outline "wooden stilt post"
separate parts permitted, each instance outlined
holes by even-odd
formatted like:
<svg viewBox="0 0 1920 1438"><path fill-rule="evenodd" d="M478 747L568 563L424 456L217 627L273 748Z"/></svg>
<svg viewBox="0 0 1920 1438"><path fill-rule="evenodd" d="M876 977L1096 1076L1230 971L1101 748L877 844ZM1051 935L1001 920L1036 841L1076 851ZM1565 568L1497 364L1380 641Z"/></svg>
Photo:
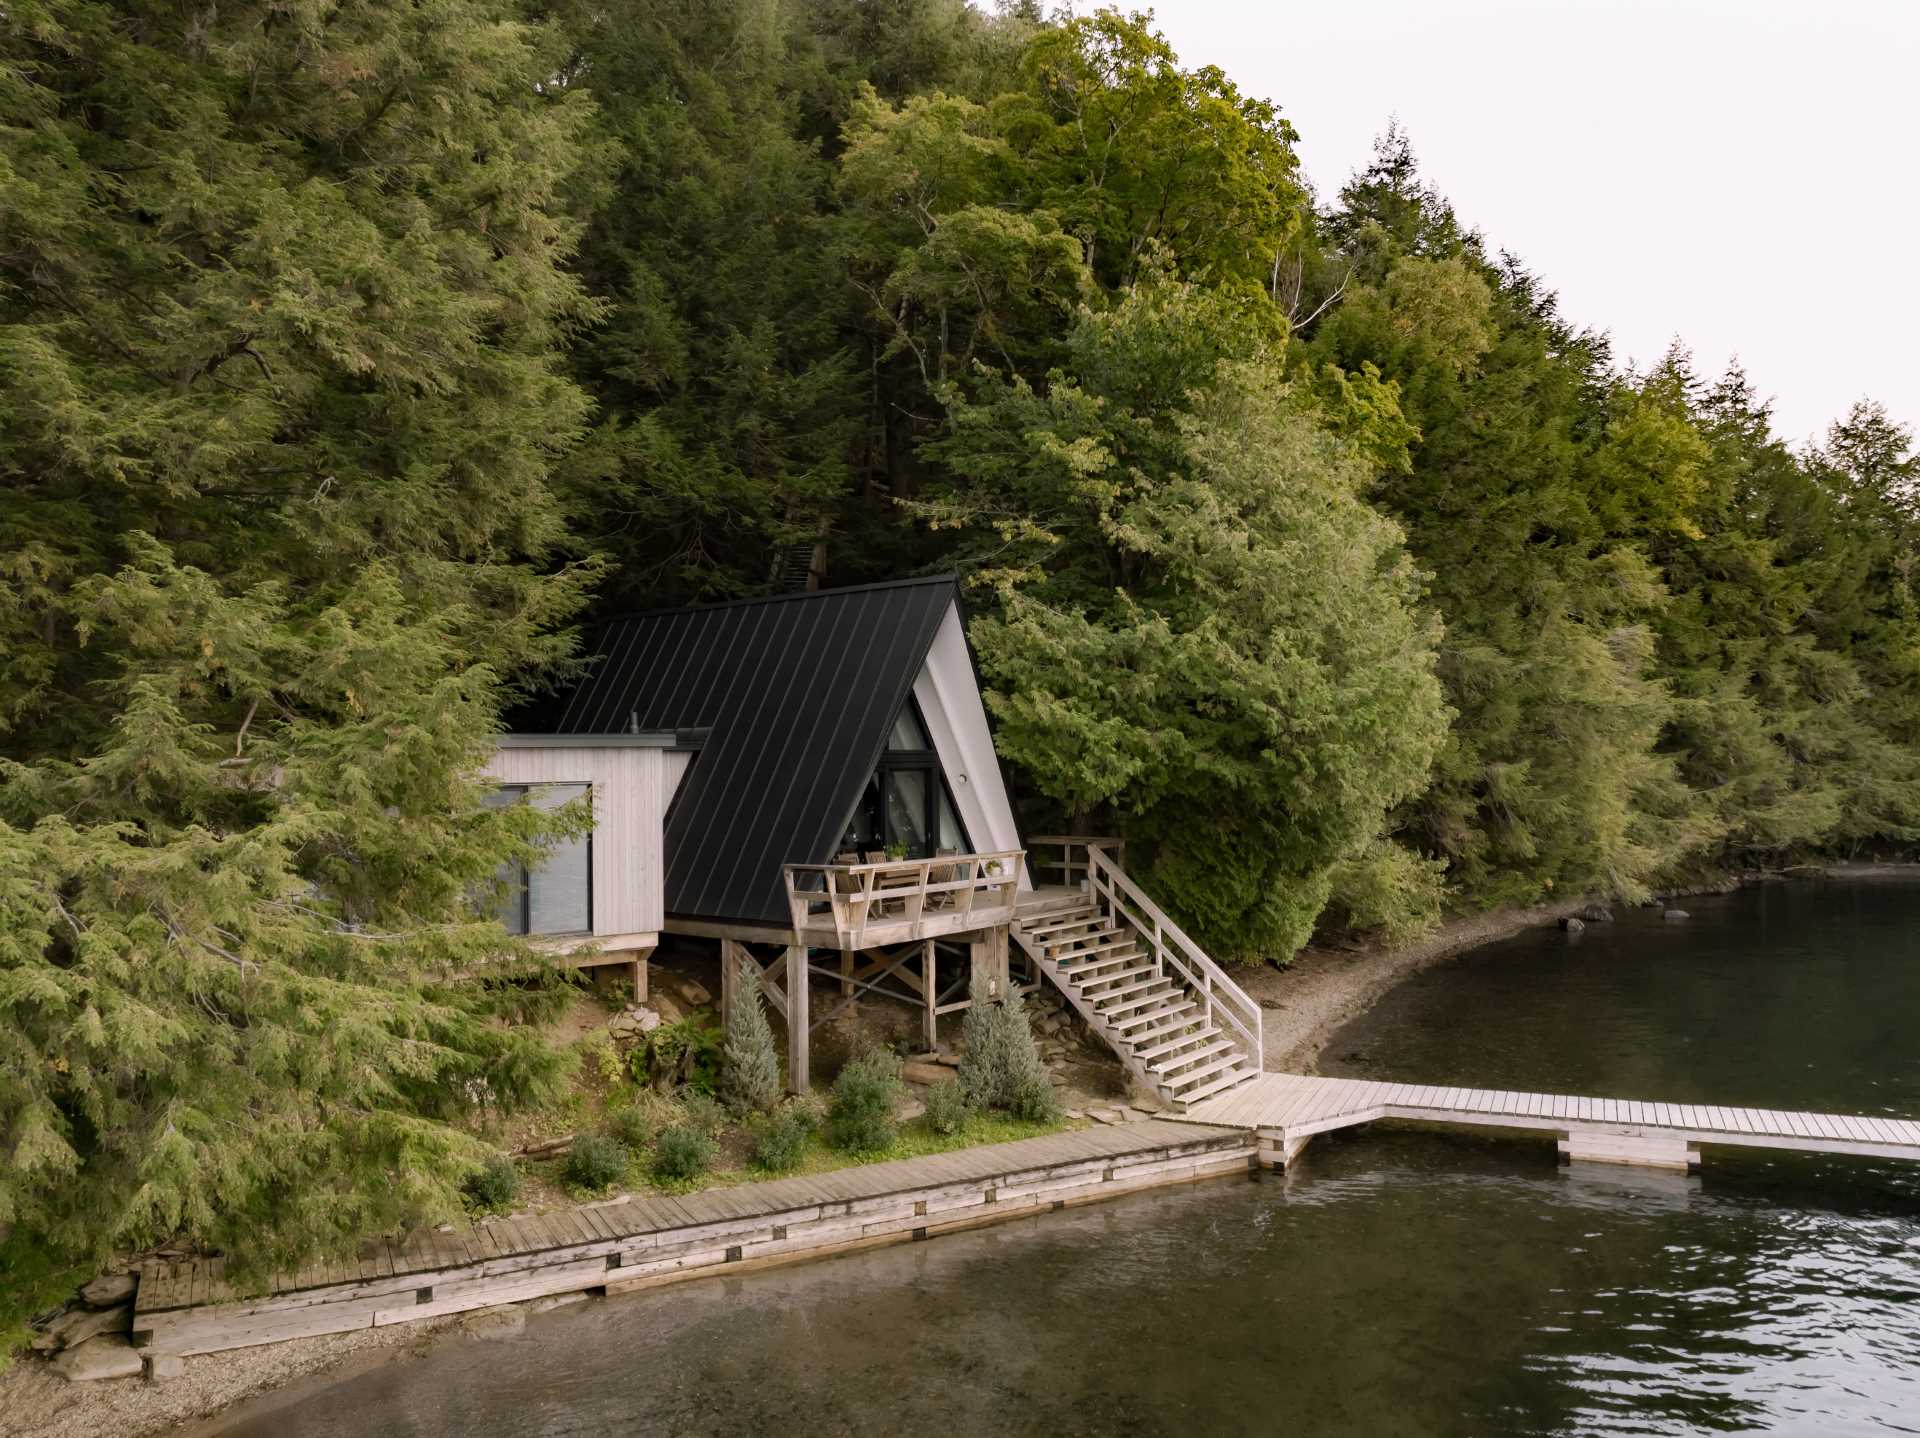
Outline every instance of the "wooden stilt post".
<svg viewBox="0 0 1920 1438"><path fill-rule="evenodd" d="M1009 979L1008 927L1003 925L996 928L980 931L970 941L970 959L971 963L969 995L973 1003L1002 999L1006 996Z"/></svg>
<svg viewBox="0 0 1920 1438"><path fill-rule="evenodd" d="M854 952L850 949L843 948L840 952L839 968L841 977L840 992L842 998L852 997L854 991L852 977L854 966Z"/></svg>
<svg viewBox="0 0 1920 1438"><path fill-rule="evenodd" d="M723 1031L733 1011L735 991L740 979L741 948L733 939L721 938L720 943L721 991L722 999L721 1015Z"/></svg>
<svg viewBox="0 0 1920 1438"><path fill-rule="evenodd" d="M923 940L921 968L921 983L925 1048L931 1052L937 1043L937 995L935 982L937 966L934 940Z"/></svg>
<svg viewBox="0 0 1920 1438"><path fill-rule="evenodd" d="M806 1094L810 1087L810 1032L808 950L805 945L790 945L785 952L788 1035L788 1089L795 1094Z"/></svg>
<svg viewBox="0 0 1920 1438"><path fill-rule="evenodd" d="M636 1005L645 1004L648 996L648 958L644 956L635 957L630 966L632 983L632 1002Z"/></svg>

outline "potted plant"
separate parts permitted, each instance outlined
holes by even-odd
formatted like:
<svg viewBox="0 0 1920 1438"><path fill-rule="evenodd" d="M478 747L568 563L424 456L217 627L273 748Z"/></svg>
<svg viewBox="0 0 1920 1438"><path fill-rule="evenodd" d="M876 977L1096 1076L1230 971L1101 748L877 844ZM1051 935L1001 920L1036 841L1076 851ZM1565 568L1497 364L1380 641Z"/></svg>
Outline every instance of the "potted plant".
<svg viewBox="0 0 1920 1438"><path fill-rule="evenodd" d="M889 860L904 860L907 856L907 846L901 842L895 842L886 845L885 852Z"/></svg>

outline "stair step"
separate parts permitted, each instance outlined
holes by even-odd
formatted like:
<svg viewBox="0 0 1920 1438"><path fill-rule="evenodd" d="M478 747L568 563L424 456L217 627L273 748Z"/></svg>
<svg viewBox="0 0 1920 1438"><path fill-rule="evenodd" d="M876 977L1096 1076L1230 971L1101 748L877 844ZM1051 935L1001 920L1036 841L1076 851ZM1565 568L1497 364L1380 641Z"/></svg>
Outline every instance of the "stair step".
<svg viewBox="0 0 1920 1438"><path fill-rule="evenodd" d="M1113 1022L1123 1015L1160 1003L1178 993L1177 989L1169 988L1140 994L1123 1002L1106 1006L1096 1006L1097 1017L1106 1022Z"/></svg>
<svg viewBox="0 0 1920 1438"><path fill-rule="evenodd" d="M1046 916L1045 921L1031 925L1021 925L1022 932L1031 937L1038 938L1060 930L1084 926L1099 921L1102 917L1095 908L1089 907L1084 910L1071 911Z"/></svg>
<svg viewBox="0 0 1920 1438"><path fill-rule="evenodd" d="M1089 936L1084 946L1065 947L1058 950L1048 950L1048 958L1064 966L1073 964L1079 960L1114 951L1121 948L1137 948L1132 935L1122 936L1115 932Z"/></svg>
<svg viewBox="0 0 1920 1438"><path fill-rule="evenodd" d="M1132 1044L1152 1035L1168 1033L1175 1024L1190 1026L1203 1022L1203 1017L1192 1001L1185 1001L1154 1011L1139 1013L1128 1019L1109 1026L1112 1032L1123 1037L1123 1041ZM1150 1033L1144 1035L1133 1032L1145 1028L1150 1029Z"/></svg>
<svg viewBox="0 0 1920 1438"><path fill-rule="evenodd" d="M1205 1098L1211 1097L1248 1081L1256 1076L1256 1070L1242 1067L1198 1089L1173 1095L1173 1102L1183 1106L1189 1106Z"/></svg>
<svg viewBox="0 0 1920 1438"><path fill-rule="evenodd" d="M1199 1048L1177 1053L1159 1064L1148 1064L1148 1072L1168 1076L1169 1082L1177 1082L1188 1076L1182 1071L1201 1061L1215 1058L1224 1053L1238 1054L1237 1046L1225 1038L1219 1038Z"/></svg>
<svg viewBox="0 0 1920 1438"><path fill-rule="evenodd" d="M1082 994L1089 998L1096 999L1112 991L1098 987L1102 985L1121 983L1147 975L1155 974L1156 970L1151 963L1127 965L1129 960L1121 959L1104 964L1106 971L1088 978L1079 969L1069 970L1069 977L1080 986ZM1140 955L1132 955L1136 960Z"/></svg>
<svg viewBox="0 0 1920 1438"><path fill-rule="evenodd" d="M1194 1041L1199 1035L1192 1031L1205 1025L1204 1016L1188 1005L1145 1016L1149 1021L1149 1025L1125 1036L1121 1041L1132 1047L1159 1043L1158 1051L1165 1052L1169 1044L1174 1046Z"/></svg>
<svg viewBox="0 0 1920 1438"><path fill-rule="evenodd" d="M1223 1037L1223 1031L1216 1026L1208 1024L1195 1031L1174 1033L1149 1047L1136 1049L1134 1057L1144 1061L1150 1061L1173 1052L1181 1047ZM1151 1042L1144 1039L1140 1042Z"/></svg>
<svg viewBox="0 0 1920 1438"><path fill-rule="evenodd" d="M1112 1001L1140 996L1144 1000L1157 990L1170 982L1164 975L1152 974L1149 969L1149 976L1115 988L1088 995L1096 1010L1104 1016L1138 1004L1132 1004L1115 1006Z"/></svg>
<svg viewBox="0 0 1920 1438"><path fill-rule="evenodd" d="M1242 1061L1236 1049L1232 1054L1222 1057L1216 1057L1200 1065L1170 1076L1163 1082L1177 1093L1182 1089L1199 1083L1225 1070L1240 1068Z"/></svg>
<svg viewBox="0 0 1920 1438"><path fill-rule="evenodd" d="M1130 953L1115 953L1087 963L1076 963L1063 971L1077 983L1099 982L1099 977L1089 978L1103 970L1125 967L1142 956L1137 951Z"/></svg>

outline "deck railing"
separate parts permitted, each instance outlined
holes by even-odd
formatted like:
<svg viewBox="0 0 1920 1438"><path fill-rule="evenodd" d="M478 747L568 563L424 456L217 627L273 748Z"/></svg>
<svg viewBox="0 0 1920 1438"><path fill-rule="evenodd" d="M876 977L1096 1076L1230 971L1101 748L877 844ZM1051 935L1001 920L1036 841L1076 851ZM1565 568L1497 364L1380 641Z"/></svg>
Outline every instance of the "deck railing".
<svg viewBox="0 0 1920 1438"><path fill-rule="evenodd" d="M814 935L838 948L853 948L930 937L1010 922L1026 860L1024 849L866 863L785 865L785 876L793 927L797 935Z"/></svg>
<svg viewBox="0 0 1920 1438"><path fill-rule="evenodd" d="M1263 1011L1257 1003L1129 878L1117 862L1118 841L1099 837L1082 838L1047 836L1030 842L1062 846L1067 855L1062 864L1070 875L1080 874L1087 892L1114 922L1136 931L1160 973L1169 973L1204 1003L1208 1019L1233 1032L1257 1068L1264 1063Z"/></svg>

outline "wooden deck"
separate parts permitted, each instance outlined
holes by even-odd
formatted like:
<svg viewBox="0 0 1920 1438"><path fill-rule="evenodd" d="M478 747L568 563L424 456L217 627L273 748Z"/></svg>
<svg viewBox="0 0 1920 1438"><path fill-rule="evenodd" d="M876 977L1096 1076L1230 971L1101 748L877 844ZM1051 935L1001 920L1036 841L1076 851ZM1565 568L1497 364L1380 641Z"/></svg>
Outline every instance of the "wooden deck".
<svg viewBox="0 0 1920 1438"><path fill-rule="evenodd" d="M524 1218L485 1220L372 1245L358 1258L276 1275L262 1289L242 1290L227 1280L224 1259L143 1264L132 1325L134 1345L153 1355L187 1355L434 1317L552 1294L586 1290L616 1292L890 1242L901 1242L1170 1183L1249 1170L1255 1160L1256 1137L1246 1130L1154 1119L673 1197L636 1198Z"/></svg>
<svg viewBox="0 0 1920 1438"><path fill-rule="evenodd" d="M1559 1133L1562 1150L1572 1158L1678 1167L1698 1163L1697 1144L1730 1145L1812 1153L1859 1155L1920 1161L1920 1121L1893 1117L1831 1114L1437 1086L1267 1073L1229 1094L1193 1105L1182 1117L1207 1124L1247 1127L1259 1133L1263 1152L1285 1161L1312 1135L1382 1119L1403 1119L1476 1127L1505 1127Z"/></svg>

